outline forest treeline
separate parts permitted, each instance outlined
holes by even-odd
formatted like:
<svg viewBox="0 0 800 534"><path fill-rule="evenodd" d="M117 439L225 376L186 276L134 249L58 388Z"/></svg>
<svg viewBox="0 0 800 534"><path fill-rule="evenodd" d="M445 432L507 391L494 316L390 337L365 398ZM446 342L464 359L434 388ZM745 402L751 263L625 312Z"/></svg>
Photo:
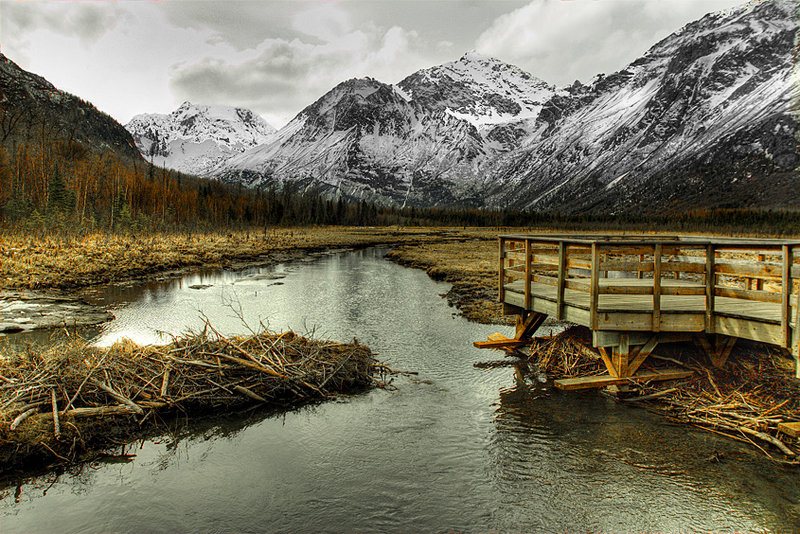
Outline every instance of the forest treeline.
<svg viewBox="0 0 800 534"><path fill-rule="evenodd" d="M296 191L291 188L254 190L207 179L201 179L154 166L144 161L122 157L111 151L97 152L76 141L53 141L43 136L39 139L0 148L0 218L5 230L70 233L104 230L114 232L138 231L217 230L226 228L317 225L422 226L462 226L552 228L568 230L604 231L625 230L636 231L721 232L769 235L800 235L800 213L793 211L763 211L739 209L703 210L660 216L629 214L616 215L588 214L582 215L502 210L440 208L392 207L327 197L317 191Z"/></svg>

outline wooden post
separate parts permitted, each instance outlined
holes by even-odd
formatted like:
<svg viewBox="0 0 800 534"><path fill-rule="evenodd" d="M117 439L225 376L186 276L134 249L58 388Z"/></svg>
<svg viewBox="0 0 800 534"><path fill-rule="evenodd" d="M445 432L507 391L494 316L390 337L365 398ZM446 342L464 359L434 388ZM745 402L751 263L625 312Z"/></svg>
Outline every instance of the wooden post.
<svg viewBox="0 0 800 534"><path fill-rule="evenodd" d="M709 243L706 247L706 269L705 273L706 279L706 312L705 331L708 333L714 333L714 327L713 319L715 304L715 246Z"/></svg>
<svg viewBox="0 0 800 534"><path fill-rule="evenodd" d="M661 308L661 268L662 244L655 244L654 256L653 287L653 304L652 327L653 332L660 332Z"/></svg>
<svg viewBox="0 0 800 534"><path fill-rule="evenodd" d="M794 357L795 361L796 378L800 378L800 288L798 288L798 293L796 299L796 305L794 313L795 314L794 333L794 344L792 348L792 353Z"/></svg>
<svg viewBox="0 0 800 534"><path fill-rule="evenodd" d="M504 264L505 240L502 236L499 239L499 302L504 303L504 283L505 273Z"/></svg>
<svg viewBox="0 0 800 534"><path fill-rule="evenodd" d="M791 250L788 245L782 245L782 275L781 298L781 321L783 344L786 348L791 348L790 307L790 297L792 290L792 281L790 276L790 272L792 261Z"/></svg>
<svg viewBox="0 0 800 534"><path fill-rule="evenodd" d="M531 242L530 239L525 239L525 264L524 269L525 273L524 294L524 309L528 310L532 309L531 304L531 284L532 274L531 270L532 264Z"/></svg>
<svg viewBox="0 0 800 534"><path fill-rule="evenodd" d="M598 314L599 292L599 257L597 243L593 242L591 246L591 275L590 298L590 314L591 330L597 330L598 326Z"/></svg>
<svg viewBox="0 0 800 534"><path fill-rule="evenodd" d="M756 279L755 284L755 289L758 290L763 290L763 280L761 279ZM760 263L765 261L765 255L763 254L758 254L757 257L757 261Z"/></svg>
<svg viewBox="0 0 800 534"><path fill-rule="evenodd" d="M642 270L638 270L637 273L637 279L642 279L644 275L644 273ZM640 254L639 257L639 263L643 263L644 261L644 254Z"/></svg>
<svg viewBox="0 0 800 534"><path fill-rule="evenodd" d="M563 241L559 241L558 266L557 295L557 320L563 320L564 316L563 309L563 304L565 288L565 283L567 276L567 258L566 249L567 247Z"/></svg>
<svg viewBox="0 0 800 534"><path fill-rule="evenodd" d="M630 351L629 336L626 334L620 334L619 341L619 345L613 348L612 359L613 366L617 377L624 377L629 376L628 371L628 366Z"/></svg>

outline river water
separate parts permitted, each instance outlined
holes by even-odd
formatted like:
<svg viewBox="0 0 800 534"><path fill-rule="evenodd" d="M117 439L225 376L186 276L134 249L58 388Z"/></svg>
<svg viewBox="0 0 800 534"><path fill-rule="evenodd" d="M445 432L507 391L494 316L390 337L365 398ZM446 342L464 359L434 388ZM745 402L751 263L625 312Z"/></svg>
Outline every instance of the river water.
<svg viewBox="0 0 800 534"><path fill-rule="evenodd" d="M157 342L167 332L175 334L202 327L204 316L225 333L242 333L262 322L274 330L290 329L340 341L358 340L370 346L392 369L418 371L418 376L396 378L394 390L377 390L278 415L248 413L204 422L127 448L129 462L96 462L65 473L30 478L1 492L0 532L68 532L479 531L791 531L800 527L800 475L777 468L745 445L688 427L676 426L644 410L620 405L596 392L561 392L539 384L516 381L512 368L478 369L472 363L500 358L499 353L474 349L471 343L499 330L509 336L511 328L473 324L456 315L441 296L449 285L430 280L424 272L399 266L384 259L381 249L322 256L315 261L232 272L219 271L193 274L178 280L102 288L86 294L88 299L112 305L117 318L97 338L104 345L126 336L140 342Z"/></svg>

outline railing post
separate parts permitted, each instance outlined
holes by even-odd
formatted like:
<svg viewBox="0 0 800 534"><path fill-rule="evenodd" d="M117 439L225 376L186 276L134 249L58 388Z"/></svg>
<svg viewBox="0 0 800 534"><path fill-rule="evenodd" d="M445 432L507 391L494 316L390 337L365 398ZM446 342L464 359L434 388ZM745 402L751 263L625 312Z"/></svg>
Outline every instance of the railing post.
<svg viewBox="0 0 800 534"><path fill-rule="evenodd" d="M597 330L598 326L599 283L599 259L597 243L593 242L591 246L591 276L590 299L590 314L591 330Z"/></svg>
<svg viewBox="0 0 800 534"><path fill-rule="evenodd" d="M792 281L790 276L790 272L792 263L791 250L788 245L782 245L782 275L781 298L781 323L783 338L783 345L788 348L791 348L790 307L790 297L792 290Z"/></svg>
<svg viewBox="0 0 800 534"><path fill-rule="evenodd" d="M715 246L709 243L706 247L706 269L705 273L706 279L706 314L705 329L706 333L714 333L714 326L713 319L715 304Z"/></svg>
<svg viewBox="0 0 800 534"><path fill-rule="evenodd" d="M763 280L761 279L756 279L755 282L755 289L758 290L763 290ZM763 254L758 254L757 257L757 261L760 263L765 261L765 255Z"/></svg>
<svg viewBox="0 0 800 534"><path fill-rule="evenodd" d="M505 244L505 240L502 236L499 239L499 302L504 303L504 281L505 275L504 262Z"/></svg>
<svg viewBox="0 0 800 534"><path fill-rule="evenodd" d="M524 310L531 310L531 282L532 276L531 269L532 265L531 243L530 239L525 239L525 261L524 270L525 274L524 295Z"/></svg>
<svg viewBox="0 0 800 534"><path fill-rule="evenodd" d="M557 297L557 320L564 320L563 304L565 288L565 284L568 271L567 267L566 246L564 242L560 240L559 244L558 263Z"/></svg>
<svg viewBox="0 0 800 534"><path fill-rule="evenodd" d="M656 244L654 249L653 294L653 304L652 327L654 332L660 332L661 310L661 268L662 244Z"/></svg>

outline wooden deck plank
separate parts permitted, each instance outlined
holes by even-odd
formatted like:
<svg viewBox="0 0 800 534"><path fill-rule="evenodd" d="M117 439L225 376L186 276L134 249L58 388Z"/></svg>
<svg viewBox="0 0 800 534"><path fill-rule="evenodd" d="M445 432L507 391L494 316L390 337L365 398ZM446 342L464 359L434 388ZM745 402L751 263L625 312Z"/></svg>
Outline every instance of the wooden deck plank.
<svg viewBox="0 0 800 534"><path fill-rule="evenodd" d="M778 430L783 433L795 438L800 437L800 422L787 422L783 423L778 423Z"/></svg>
<svg viewBox="0 0 800 534"><path fill-rule="evenodd" d="M715 313L777 324L781 324L782 312L780 303L744 300L731 297L715 297ZM653 313L653 298L649 295L604 295L599 295L598 312L619 311L649 313ZM661 299L661 313L678 313L682 312L697 313L705 313L705 297L701 295L664 295ZM563 301L565 305L589 310L589 293L565 288ZM539 298L549 300L555 303L557 299L557 288L549 285L531 282L531 295L533 299ZM690 282L685 280L666 279L662 281L662 287L668 288L677 287L702 287L702 284ZM518 280L505 286L506 293L522 293L524 289ZM625 279L625 282L614 282L619 285L623 283L641 287L641 282L652 283L652 280ZM792 302L792 317L794 317L796 305ZM508 302L512 304L521 305L514 302Z"/></svg>
<svg viewBox="0 0 800 534"><path fill-rule="evenodd" d="M676 369L665 369L663 370L640 373L630 377L618 378L612 376L608 374L586 377L563 379L554 381L555 386L559 389L566 390L572 390L605 387L605 386L626 384L632 381L640 382L645 381L657 381L679 379L687 378L693 375L693 371Z"/></svg>

